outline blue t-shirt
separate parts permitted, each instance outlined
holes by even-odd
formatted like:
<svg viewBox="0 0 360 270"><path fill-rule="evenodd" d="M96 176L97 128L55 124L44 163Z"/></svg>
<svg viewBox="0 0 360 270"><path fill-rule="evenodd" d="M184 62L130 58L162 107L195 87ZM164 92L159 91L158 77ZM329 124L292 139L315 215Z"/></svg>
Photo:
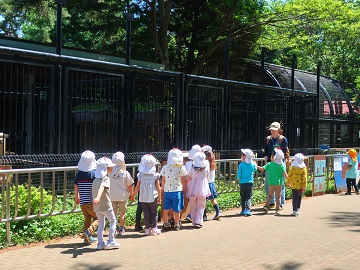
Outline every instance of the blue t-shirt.
<svg viewBox="0 0 360 270"><path fill-rule="evenodd" d="M254 181L254 172L256 172L257 168L256 164L253 162L251 163L241 162L238 167L237 178L239 179L239 183L242 184L249 183L253 183Z"/></svg>
<svg viewBox="0 0 360 270"><path fill-rule="evenodd" d="M353 166L348 170L346 170L346 178L356 179L357 175L358 167L358 161L356 161L352 160L349 156L348 158L348 165L349 165Z"/></svg>

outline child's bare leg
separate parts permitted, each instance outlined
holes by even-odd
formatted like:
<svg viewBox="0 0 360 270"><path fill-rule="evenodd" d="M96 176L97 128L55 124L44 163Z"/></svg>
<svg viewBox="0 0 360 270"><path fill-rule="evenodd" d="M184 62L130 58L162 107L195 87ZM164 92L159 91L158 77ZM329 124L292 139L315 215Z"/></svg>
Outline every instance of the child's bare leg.
<svg viewBox="0 0 360 270"><path fill-rule="evenodd" d="M275 192L276 196L276 210L279 210L280 208L280 204L281 190L282 186L276 186Z"/></svg>
<svg viewBox="0 0 360 270"><path fill-rule="evenodd" d="M272 199L274 194L275 188L275 186L268 186L268 193L265 206L267 206L268 207L270 203L270 202Z"/></svg>
<svg viewBox="0 0 360 270"><path fill-rule="evenodd" d="M163 210L163 219L164 223L167 223L168 221L169 210Z"/></svg>
<svg viewBox="0 0 360 270"><path fill-rule="evenodd" d="M180 216L180 212L174 212L175 224L179 224Z"/></svg>
<svg viewBox="0 0 360 270"><path fill-rule="evenodd" d="M120 211L120 227L124 227L125 221L125 211Z"/></svg>

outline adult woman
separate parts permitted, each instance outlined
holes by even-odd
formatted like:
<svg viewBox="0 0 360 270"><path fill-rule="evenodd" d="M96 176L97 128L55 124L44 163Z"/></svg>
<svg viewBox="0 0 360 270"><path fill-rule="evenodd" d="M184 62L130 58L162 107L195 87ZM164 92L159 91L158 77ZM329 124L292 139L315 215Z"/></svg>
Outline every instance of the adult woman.
<svg viewBox="0 0 360 270"><path fill-rule="evenodd" d="M265 154L264 159L265 163L270 162L272 151L277 148L282 150L285 156L285 161L288 168L290 166L289 162L290 154L288 146L288 141L286 137L282 135L282 130L280 122L274 122L267 128L271 133L271 135L267 136L265 140L263 149ZM285 186L283 182L281 193L281 202L280 209L282 209L282 205L285 204ZM265 171L265 190L267 196L268 194L268 175ZM273 208L275 203L274 198L270 203L270 208Z"/></svg>

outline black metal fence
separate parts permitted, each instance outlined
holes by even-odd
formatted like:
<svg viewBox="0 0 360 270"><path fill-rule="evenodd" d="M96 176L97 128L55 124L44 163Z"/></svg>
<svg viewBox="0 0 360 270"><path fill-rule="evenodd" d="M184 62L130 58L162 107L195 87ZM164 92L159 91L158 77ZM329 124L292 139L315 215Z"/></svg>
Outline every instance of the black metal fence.
<svg viewBox="0 0 360 270"><path fill-rule="evenodd" d="M316 148L315 130L318 129L316 116L317 104L316 94L283 88L183 74L179 73L149 69L93 60L0 47L0 131L8 135L6 152L13 154L57 154L80 153L88 148L97 153L112 153L119 150L126 153L137 152L165 152L174 147L186 150L194 144L208 144L217 150L234 150L246 147L254 149L261 149L267 132L265 127L274 121L282 121L291 148Z"/></svg>

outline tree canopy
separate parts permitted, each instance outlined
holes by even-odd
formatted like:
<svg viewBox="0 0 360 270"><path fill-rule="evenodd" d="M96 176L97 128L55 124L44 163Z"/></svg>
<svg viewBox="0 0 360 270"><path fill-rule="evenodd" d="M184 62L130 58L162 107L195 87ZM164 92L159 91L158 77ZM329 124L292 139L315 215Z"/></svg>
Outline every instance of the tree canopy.
<svg viewBox="0 0 360 270"><path fill-rule="evenodd" d="M358 1L326 0L311 0L305 1L299 0L280 1L273 1L267 12L267 22L264 27L264 32L258 41L258 53L261 47L267 47L269 60L277 64L289 66L293 54L297 57L297 68L304 70L315 72L318 61L321 62L322 73L341 81L354 82L360 74L360 61L359 57L360 49L360 7Z"/></svg>

